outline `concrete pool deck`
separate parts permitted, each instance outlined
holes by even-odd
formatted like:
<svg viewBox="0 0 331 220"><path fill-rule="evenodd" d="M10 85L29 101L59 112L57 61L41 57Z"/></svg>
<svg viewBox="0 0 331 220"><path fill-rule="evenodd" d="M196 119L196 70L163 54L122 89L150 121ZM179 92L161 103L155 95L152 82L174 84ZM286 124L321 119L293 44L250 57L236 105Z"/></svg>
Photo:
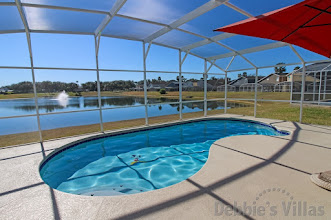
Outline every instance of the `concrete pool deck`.
<svg viewBox="0 0 331 220"><path fill-rule="evenodd" d="M278 120L256 118L245 116L225 114L211 117L248 119L271 124L280 130L286 130L292 133L288 136L263 136L255 135L230 137L218 140L212 145L207 163L200 171L188 179L182 182L163 189L133 195L109 197L95 197L81 196L64 193L51 188L43 182L39 175L39 165L43 158L56 149L70 142L93 135L87 135L44 142L43 144L34 144L2 148L0 150L1 177L0 186L0 219L140 219L259 219L272 218L283 219L288 211L287 218L304 219L311 219L310 213L322 219L331 219L331 192L318 187L310 181L309 174L331 169L331 127L303 124ZM246 210L246 214L239 214L240 210Z"/></svg>

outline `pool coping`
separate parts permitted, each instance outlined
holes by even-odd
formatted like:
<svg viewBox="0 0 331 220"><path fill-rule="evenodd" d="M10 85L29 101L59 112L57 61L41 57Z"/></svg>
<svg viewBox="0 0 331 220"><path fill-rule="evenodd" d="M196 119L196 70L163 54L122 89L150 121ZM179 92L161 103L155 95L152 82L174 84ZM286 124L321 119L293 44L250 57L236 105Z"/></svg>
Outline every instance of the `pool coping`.
<svg viewBox="0 0 331 220"><path fill-rule="evenodd" d="M216 120L240 121L245 122L262 125L273 129L278 133L285 135L290 135L291 133L290 131L282 130L277 129L277 127L267 123L249 119L243 119L232 117L225 117L227 118L221 117L213 116L211 117L205 117L190 119L159 124L155 124L147 126L139 127L129 128L113 131L111 131L104 133L82 138L64 145L56 149L46 156L39 164L38 169L39 173L46 163L59 154L63 152L80 144L91 141L104 138L110 137L114 137L120 135L128 134L145 131L151 130L153 129L169 127L173 126L186 124L205 121ZM216 142L221 139L217 139L212 145ZM41 180L43 178L40 176Z"/></svg>

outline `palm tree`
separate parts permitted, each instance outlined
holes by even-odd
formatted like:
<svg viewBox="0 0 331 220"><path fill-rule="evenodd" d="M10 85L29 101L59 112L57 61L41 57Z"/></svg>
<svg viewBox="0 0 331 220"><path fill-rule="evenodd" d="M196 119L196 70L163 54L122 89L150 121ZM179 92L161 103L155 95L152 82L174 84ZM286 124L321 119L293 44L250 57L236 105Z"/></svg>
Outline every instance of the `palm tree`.
<svg viewBox="0 0 331 220"><path fill-rule="evenodd" d="M280 74L286 72L286 67L284 66L278 66L274 67L275 74L276 73ZM278 63L275 65L281 65L286 63Z"/></svg>
<svg viewBox="0 0 331 220"><path fill-rule="evenodd" d="M185 82L186 80L187 79L182 76L182 82ZM178 77L177 75L176 80L179 81L179 76Z"/></svg>

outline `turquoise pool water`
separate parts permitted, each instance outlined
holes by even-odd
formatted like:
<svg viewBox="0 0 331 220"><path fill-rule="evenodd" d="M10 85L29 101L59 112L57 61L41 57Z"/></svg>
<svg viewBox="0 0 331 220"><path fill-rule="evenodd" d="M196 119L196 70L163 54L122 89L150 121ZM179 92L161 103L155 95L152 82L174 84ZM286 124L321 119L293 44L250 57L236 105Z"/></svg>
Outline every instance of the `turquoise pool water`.
<svg viewBox="0 0 331 220"><path fill-rule="evenodd" d="M41 166L40 173L43 180L53 188L64 192L81 195L98 196L131 194L149 191L166 187L180 182L190 177L200 170L207 160L210 147L214 141L225 137L239 135L266 135L279 136L285 134L271 127L253 122L230 120L208 120L204 121L193 122L166 127L101 138L78 144L52 156Z"/></svg>

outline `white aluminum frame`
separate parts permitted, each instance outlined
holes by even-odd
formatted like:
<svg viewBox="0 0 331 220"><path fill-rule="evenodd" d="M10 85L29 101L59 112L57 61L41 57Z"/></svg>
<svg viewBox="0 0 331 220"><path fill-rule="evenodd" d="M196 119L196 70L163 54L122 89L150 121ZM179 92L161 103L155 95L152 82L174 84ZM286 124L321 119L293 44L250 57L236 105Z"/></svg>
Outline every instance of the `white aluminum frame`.
<svg viewBox="0 0 331 220"><path fill-rule="evenodd" d="M228 113L227 112L227 100L228 84L228 78L227 76L228 70L236 56L233 56L226 68L225 71L225 94L224 101L225 99L224 106L224 114Z"/></svg>
<svg viewBox="0 0 331 220"><path fill-rule="evenodd" d="M101 98L100 78L99 73L99 58L98 58L100 43L100 36L98 36L96 35L94 39L95 39L95 48L96 66L97 86L98 100L99 110L100 124L100 128L101 132L104 132L103 123L102 107Z"/></svg>
<svg viewBox="0 0 331 220"><path fill-rule="evenodd" d="M173 22L160 30L156 32L144 39L144 42L148 42L149 43L156 39L157 38L182 25L186 23L215 8L230 0L213 0L208 2L194 10L188 13L179 19Z"/></svg>
<svg viewBox="0 0 331 220"><path fill-rule="evenodd" d="M302 62L302 76L301 93L300 110L299 120L300 124L302 122L303 110L304 95L305 91L305 83L306 69L306 65L305 61L301 56L295 49L292 45L289 45L289 46L292 50Z"/></svg>
<svg viewBox="0 0 331 220"><path fill-rule="evenodd" d="M183 119L182 115L183 117L182 111L183 107L182 92L182 66L187 56L187 52L185 55L182 61L181 54L181 50L178 50L179 54L179 102L180 108L179 119L181 120Z"/></svg>
<svg viewBox="0 0 331 220"><path fill-rule="evenodd" d="M255 87L254 102L254 117L256 117L257 111L257 95L258 79L258 68L256 68L255 81Z"/></svg>
<svg viewBox="0 0 331 220"><path fill-rule="evenodd" d="M228 0L211 0L203 5L185 15L169 25L119 14L118 12L127 0L117 0L112 9L108 12L95 10L37 4L23 3L18 0L14 2L1 2L0 6L16 6L19 12L24 28L20 30L9 30L0 31L0 34L11 33L26 33L27 40L30 58L30 67L4 66L0 66L0 69L30 69L32 74L32 78L34 98L36 109L36 114L14 116L0 117L0 119L27 117L36 116L38 124L38 130L41 142L43 141L41 124L40 123L40 116L55 114L60 114L91 111L100 111L100 131L104 132L103 125L102 110L105 110L118 108L145 107L145 122L148 127L148 106L153 105L148 103L147 94L147 73L160 73L179 74L179 102L175 102L171 103L180 105L179 119L182 120L182 107L183 103L187 103L202 102L202 100L186 101L182 101L182 74L203 74L204 80L204 116L207 116L207 102L210 101L224 100L224 113L227 113L227 100L239 100L254 101L254 117L256 117L257 107L257 101L299 103L292 100L292 89L291 92L291 100L263 100L257 99L257 78L259 69L268 68L279 66L286 66L302 64L303 68L301 93L300 108L300 116L299 121L302 122L304 103L313 103L316 101L308 102L304 101L305 87L306 64L324 62L331 60L310 61L305 61L292 45L282 42L277 42L273 43L237 51L223 44L219 41L237 35L235 34L223 33L210 38L181 29L180 26L197 17L221 5L224 5L248 17L253 17L251 14L228 2ZM82 110L47 113L39 113L37 90L34 69L47 70L65 70L88 71L97 71L98 108ZM33 61L33 57L30 33L56 33L69 34L94 35L95 41L95 48L96 68L72 68L50 67L35 67ZM63 10L106 15L104 19L93 33L66 31L30 30L22 7L32 7L59 10ZM101 97L100 79L99 74L100 71L117 72L135 72L144 74L144 105L102 108ZM103 69L99 69L98 55L101 37L110 37L143 42L143 70ZM103 31L115 16L152 24L162 26L163 28L144 39L140 39L128 37L122 37L103 34ZM255 94L254 99L236 99L227 97L228 73L256 69L255 80ZM292 63L279 65L258 67L242 55L281 47L289 46L302 62L300 63ZM167 71L147 70L146 61L152 43L158 45L173 49L179 50L179 72ZM172 30L176 30L202 38L204 40L180 48L176 48L171 46L153 42L157 38ZM207 79L209 71L213 65L225 73L209 73L213 75L225 75L225 95L224 99L207 99ZM210 57L202 57L191 52L192 49L203 46L211 43L215 43L231 51L230 53L222 54ZM182 72L182 65L189 54L204 59L204 72ZM240 56L252 66L252 68L236 70L228 70L236 56ZM223 69L215 63L217 59L227 58L232 57L226 69ZM318 104L320 104L323 70L320 70L320 80ZM324 90L326 90L327 71L325 74ZM186 53L183 60L181 56L182 51ZM314 82L314 95L316 91ZM211 65L207 68L208 61ZM324 91L324 98L325 100L326 91ZM145 44L148 43L147 51ZM169 103L157 103L160 104L169 104Z"/></svg>
<svg viewBox="0 0 331 220"><path fill-rule="evenodd" d="M149 125L148 116L148 107L147 90L147 80L146 65L146 61L148 54L151 43L149 44L147 52L146 49L145 42L143 42L143 65L144 71L143 75L144 85L144 97L145 113L145 125L147 126Z"/></svg>
<svg viewBox="0 0 331 220"><path fill-rule="evenodd" d="M41 127L39 109L38 104L38 100L36 86L34 69L33 56L31 43L30 32L29 27L27 22L26 17L22 8L22 6L20 0L15 0L16 6L19 12L21 18L24 25L26 35L27 39L28 47L29 51L31 68L32 78L33 87L35 104L36 108L36 114L37 118L38 130L39 134L40 142L43 142L42 130Z"/></svg>

